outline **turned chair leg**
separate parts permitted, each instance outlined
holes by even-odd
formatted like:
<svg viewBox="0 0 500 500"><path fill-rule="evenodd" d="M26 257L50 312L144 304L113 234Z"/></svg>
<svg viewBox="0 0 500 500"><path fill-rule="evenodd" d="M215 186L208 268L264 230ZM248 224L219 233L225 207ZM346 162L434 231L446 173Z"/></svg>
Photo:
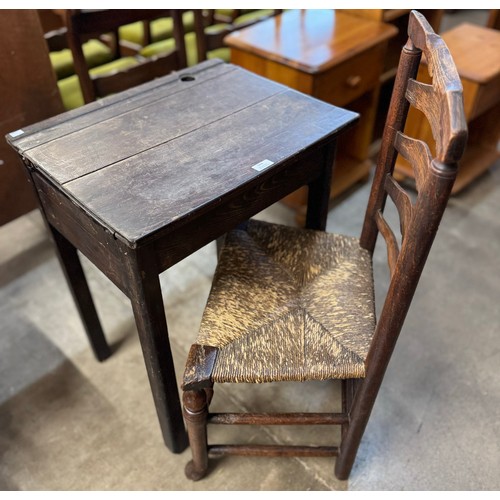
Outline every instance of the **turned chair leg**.
<svg viewBox="0 0 500 500"><path fill-rule="evenodd" d="M208 467L207 427L208 406L207 399L207 390L188 390L183 393L183 412L186 422L190 445L193 459L186 465L185 472L187 478L196 481L200 480L206 475Z"/></svg>

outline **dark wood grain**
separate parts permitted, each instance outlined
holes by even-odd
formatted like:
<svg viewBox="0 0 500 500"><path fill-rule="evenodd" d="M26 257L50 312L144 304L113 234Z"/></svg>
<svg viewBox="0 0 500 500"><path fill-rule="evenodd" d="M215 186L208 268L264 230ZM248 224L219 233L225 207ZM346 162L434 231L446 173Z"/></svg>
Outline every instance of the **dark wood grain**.
<svg viewBox="0 0 500 500"><path fill-rule="evenodd" d="M393 201L398 211L400 222L400 228L402 236L404 237L406 230L409 226L413 213L411 200L408 194L398 183L392 176L388 175L385 182L385 189L387 193Z"/></svg>
<svg viewBox="0 0 500 500"><path fill-rule="evenodd" d="M188 478L195 481L202 479L206 474L208 467L207 434L206 422L208 414L207 401L207 393L204 389L193 391L188 390L183 393L183 411L184 417L188 425L189 440L192 452L193 459L186 465L185 472Z"/></svg>
<svg viewBox="0 0 500 500"><path fill-rule="evenodd" d="M376 222L378 230L382 235L386 243L387 251L388 263L390 270L391 278L394 274L396 269L397 261L399 254L399 249L397 241L395 235L380 211L378 211L376 215Z"/></svg>
<svg viewBox="0 0 500 500"><path fill-rule="evenodd" d="M310 184L318 200L313 203L309 222L317 228L325 224L327 206L323 201L328 190L318 179L329 178L337 137L357 120L357 115L304 96L220 61L210 61L106 98L26 128L21 135L8 137L8 141L23 159L39 195L46 221L57 236L63 267L77 272L69 283L80 311L90 311L89 295L76 291L85 289L84 276L79 272L76 250L80 251L130 298L154 401L164 441L172 452L181 452L187 445L158 274L194 251L273 203L301 185ZM81 315L85 328L94 330L97 337L103 334L98 318L89 313ZM261 171L251 168L267 157L274 162ZM207 403L212 397L209 383L203 392Z"/></svg>
<svg viewBox="0 0 500 500"><path fill-rule="evenodd" d="M138 157L132 157L65 184L64 189L104 222L128 241L135 242L161 228L190 216L241 186L261 176L267 176L285 160L314 143L345 126L346 120L355 121L356 115L307 98L291 90L256 102L251 106L195 129L173 141L166 142L145 151ZM270 160L274 165L261 173L251 168L265 160Z"/></svg>
<svg viewBox="0 0 500 500"><path fill-rule="evenodd" d="M208 422L213 424L234 425L323 425L341 425L348 422L348 418L347 414L339 413L277 413L270 414L266 413L209 413L208 418Z"/></svg>
<svg viewBox="0 0 500 500"><path fill-rule="evenodd" d="M95 356L99 361L103 361L111 355L111 350L105 338L93 300L75 247L55 229L49 225L53 240L57 248L57 254L76 305L91 346Z"/></svg>
<svg viewBox="0 0 500 500"><path fill-rule="evenodd" d="M140 342L156 409L165 444L173 453L181 453L186 447L188 442L184 427L177 384L175 377L174 363L169 341L163 300L155 256L150 247L127 252L127 261L124 274L127 276L131 302Z"/></svg>
<svg viewBox="0 0 500 500"><path fill-rule="evenodd" d="M304 152L300 156L287 160L268 175L256 177L251 182L241 186L227 195L225 199L214 200L211 206L207 206L194 217L190 215L183 220L175 221L168 226L150 235L147 239L155 245L160 263L160 269L169 267L183 258L216 238L221 234L233 229L242 221L254 216L265 208L278 201L295 189L305 184L312 179L317 180L323 173L323 167L329 164L323 161L325 156L334 145L328 143L324 145L318 142L316 150L309 152ZM311 225L320 228L325 217L319 212L314 211L318 216L317 220L311 219ZM181 233L196 234L197 238L183 238ZM327 194L319 194L318 199L322 199ZM283 184L283 178L288 181Z"/></svg>
<svg viewBox="0 0 500 500"><path fill-rule="evenodd" d="M213 347L194 344L192 345L188 354L188 359L186 363L184 380L182 387L184 391L190 390L191 385L200 388L211 387L213 384L210 379L210 375L217 356L218 349Z"/></svg>
<svg viewBox="0 0 500 500"><path fill-rule="evenodd" d="M337 446L291 446L269 445L210 445L208 448L210 456L216 457L226 455L251 456L257 456L278 457L282 456L295 457L328 457L337 456L339 451Z"/></svg>
<svg viewBox="0 0 500 500"><path fill-rule="evenodd" d="M123 292L128 296L129 292L126 280L124 279L122 270L123 264L123 256L128 252L128 248L119 240L115 238L112 231L90 216L63 193L37 172L33 172L32 177L43 211L45 219L75 247L77 248L87 257Z"/></svg>
<svg viewBox="0 0 500 500"><path fill-rule="evenodd" d="M211 60L196 66L143 84L134 88L99 100L81 107L33 124L28 127L23 128L23 134L15 137L10 135L6 139L17 150L24 153L29 150L70 134L98 124L104 121L134 110L144 105L152 104L157 100L166 98L178 92L188 91L193 87L203 84L208 80L218 77L227 72L235 70L234 66L227 65L217 60ZM194 76L194 79L186 79L187 76Z"/></svg>
<svg viewBox="0 0 500 500"><path fill-rule="evenodd" d="M154 171L149 170L142 175L164 177L166 160L173 154L184 155L184 163L190 159L186 151L196 150L195 139L191 139L192 133L213 123L218 127L221 120L285 90L281 87L272 85L249 73L232 71L208 80L204 80L204 84L192 86L178 80L172 87L165 87L167 96L154 95L150 97L147 104L139 102L130 110L114 108L114 115L108 118L101 117L98 122L79 130L74 131L66 124L66 135L26 151L26 157L43 169L59 183L63 184L77 180L75 184L83 184L93 177L88 175L96 172L96 182L100 184L103 177L114 183L113 172L121 179L126 168L129 177L135 176L133 170L142 172L145 161L152 166L161 163ZM212 143L202 148L210 148L208 154L215 149L224 147L228 140L221 140L220 136L211 137ZM173 158L167 165L172 164L170 175L182 175L182 164ZM105 169L99 176L98 171ZM203 105L203 113L199 112Z"/></svg>

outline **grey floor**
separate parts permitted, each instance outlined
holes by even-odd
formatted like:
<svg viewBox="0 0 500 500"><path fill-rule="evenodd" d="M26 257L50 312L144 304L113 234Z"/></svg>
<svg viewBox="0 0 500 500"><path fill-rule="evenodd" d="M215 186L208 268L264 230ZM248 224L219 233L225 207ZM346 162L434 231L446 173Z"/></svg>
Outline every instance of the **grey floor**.
<svg viewBox="0 0 500 500"><path fill-rule="evenodd" d="M162 444L130 305L123 295L84 258L84 265L107 336L115 351L112 357L101 365L93 357L39 213L33 212L0 228L0 490L454 490L500 490L500 219L500 161L489 170L465 191L451 199L360 448L350 480L341 482L333 477L334 459L281 458L277 459L228 457L214 461L210 476L195 484L184 478L183 470L191 452L173 456ZM179 378L188 349L195 336L215 265L215 244L210 244L164 273L161 278L174 358ZM236 388L230 385L218 387L213 408L224 408L310 411L339 409L339 391L336 382L312 384L286 384ZM223 428L210 430L210 438L219 441L236 436L250 441L334 443L336 435L330 428ZM339 200L330 212L328 230L358 236L370 186L364 183ZM382 246L375 253L378 304L387 286L386 258ZM294 225L293 213L279 203L259 215L265 219Z"/></svg>

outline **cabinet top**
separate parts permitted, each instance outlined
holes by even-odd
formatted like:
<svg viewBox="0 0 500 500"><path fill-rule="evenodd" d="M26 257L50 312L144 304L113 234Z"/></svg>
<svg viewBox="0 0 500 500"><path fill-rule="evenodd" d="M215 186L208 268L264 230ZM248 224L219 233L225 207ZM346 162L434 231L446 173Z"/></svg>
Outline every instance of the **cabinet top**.
<svg viewBox="0 0 500 500"><path fill-rule="evenodd" d="M232 33L225 38L227 45L309 73L322 72L396 35L398 30L392 25L336 11L332 9L290 10L249 27Z"/></svg>

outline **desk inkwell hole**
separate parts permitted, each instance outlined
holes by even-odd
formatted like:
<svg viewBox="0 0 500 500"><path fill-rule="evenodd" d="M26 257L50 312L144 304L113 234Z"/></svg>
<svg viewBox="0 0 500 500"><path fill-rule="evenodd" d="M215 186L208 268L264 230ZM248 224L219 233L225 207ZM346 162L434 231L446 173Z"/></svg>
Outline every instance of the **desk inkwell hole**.
<svg viewBox="0 0 500 500"><path fill-rule="evenodd" d="M195 79L195 77L191 75L185 75L180 78L181 81L186 82L194 81Z"/></svg>

